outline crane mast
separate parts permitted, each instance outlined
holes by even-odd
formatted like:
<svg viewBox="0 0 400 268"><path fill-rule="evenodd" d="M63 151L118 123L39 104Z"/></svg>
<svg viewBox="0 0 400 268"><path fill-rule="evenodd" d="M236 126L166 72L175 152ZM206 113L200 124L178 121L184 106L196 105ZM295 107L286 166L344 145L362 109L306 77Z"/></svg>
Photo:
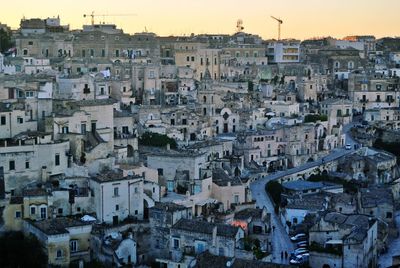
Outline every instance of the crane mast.
<svg viewBox="0 0 400 268"><path fill-rule="evenodd" d="M273 16L270 17L278 22L278 41L280 40L281 36L281 25L283 22L284 21L279 18L277 18Z"/></svg>

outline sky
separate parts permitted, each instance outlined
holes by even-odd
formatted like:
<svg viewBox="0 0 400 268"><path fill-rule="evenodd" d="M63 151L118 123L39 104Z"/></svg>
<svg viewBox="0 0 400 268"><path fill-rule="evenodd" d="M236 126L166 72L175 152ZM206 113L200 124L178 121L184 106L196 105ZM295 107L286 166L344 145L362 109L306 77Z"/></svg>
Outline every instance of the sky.
<svg viewBox="0 0 400 268"><path fill-rule="evenodd" d="M259 35L266 39L277 38L278 30L277 22L272 19L270 15L283 19L281 38L291 38L302 39L325 36L341 38L348 35L373 35L377 37L390 36L400 36L399 18L400 0L141 0L96 0L13 0L0 3L0 23L6 23L14 29L19 28L19 23L22 17L31 18L43 18L60 16L62 24L69 24L72 29L79 29L85 24L90 24L90 18L84 18L82 14L89 14L93 11L99 15L106 14L110 16L95 16L95 23L105 22L114 23L128 33L142 32L146 30L162 36L173 35L185 35L207 33L218 33L231 34L235 32L237 19L242 19L245 32ZM123 14L126 16L113 16L117 14Z"/></svg>

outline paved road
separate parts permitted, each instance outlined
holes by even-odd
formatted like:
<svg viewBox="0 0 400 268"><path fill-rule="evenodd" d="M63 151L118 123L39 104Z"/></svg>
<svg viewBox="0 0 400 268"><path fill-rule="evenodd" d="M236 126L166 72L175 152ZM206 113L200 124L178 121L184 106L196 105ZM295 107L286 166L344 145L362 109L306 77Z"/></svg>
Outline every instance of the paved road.
<svg viewBox="0 0 400 268"><path fill-rule="evenodd" d="M321 158L316 161L312 162L308 162L300 166L287 170L274 173L259 179L250 185L252 196L256 201L257 206L261 208L264 207L271 213L271 223L275 228L272 237L272 243L273 251L272 249L273 261L275 263L288 263L289 260L285 258L281 259L281 252L287 251L288 253L293 252L294 246L286 232L284 227L278 217L274 212L274 205L265 191L265 186L269 181L276 180L284 176L290 175L310 168L319 166L323 163ZM349 131L353 125L353 123L344 126L344 131L346 135L346 144L350 144L353 148L350 150L346 150L342 148L333 149L330 154L324 157L324 163L332 161L354 152L354 147L355 141L350 137Z"/></svg>
<svg viewBox="0 0 400 268"><path fill-rule="evenodd" d="M379 257L378 263L380 268L386 268L391 266L392 264L392 256L396 256L400 255L400 236L395 239L389 244L387 253L384 254L380 256ZM397 226L399 233L400 231L400 211L397 211L395 215L396 226Z"/></svg>
<svg viewBox="0 0 400 268"><path fill-rule="evenodd" d="M286 250L289 254L293 250L293 246L283 226L274 212L274 207L269 197L265 192L265 180L259 180L253 183L252 183L250 187L252 192L252 195L255 200L258 207L265 207L271 214L271 223L275 228L272 233L272 246L273 262L278 263L288 263L289 260L281 259L281 252Z"/></svg>

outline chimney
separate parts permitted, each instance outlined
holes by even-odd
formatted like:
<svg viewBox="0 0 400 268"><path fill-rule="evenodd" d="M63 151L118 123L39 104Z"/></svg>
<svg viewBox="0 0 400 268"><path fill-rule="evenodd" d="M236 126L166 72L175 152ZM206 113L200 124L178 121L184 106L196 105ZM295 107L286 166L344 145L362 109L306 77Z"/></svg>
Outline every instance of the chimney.
<svg viewBox="0 0 400 268"><path fill-rule="evenodd" d="M46 166L42 166L41 173L41 178L43 183L46 183L48 181L48 177L47 168Z"/></svg>
<svg viewBox="0 0 400 268"><path fill-rule="evenodd" d="M168 152L170 149L170 145L171 144L167 143L167 148Z"/></svg>

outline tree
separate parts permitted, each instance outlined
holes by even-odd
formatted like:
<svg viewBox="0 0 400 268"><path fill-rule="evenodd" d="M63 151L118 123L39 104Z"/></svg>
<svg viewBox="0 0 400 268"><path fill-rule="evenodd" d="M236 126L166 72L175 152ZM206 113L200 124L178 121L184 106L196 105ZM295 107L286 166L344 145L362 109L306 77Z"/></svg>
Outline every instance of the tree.
<svg viewBox="0 0 400 268"><path fill-rule="evenodd" d="M42 249L42 246L35 236L26 236L21 232L7 232L2 234L0 238L0 267L47 267L47 257Z"/></svg>
<svg viewBox="0 0 400 268"><path fill-rule="evenodd" d="M5 29L0 29L0 52L4 52L6 51L13 46L13 44L11 38L11 33L7 31L3 30Z"/></svg>
<svg viewBox="0 0 400 268"><path fill-rule="evenodd" d="M281 193L283 192L283 188L281 184L275 181L271 181L266 184L266 192L270 195L273 200L275 204L279 206L281 203Z"/></svg>
<svg viewBox="0 0 400 268"><path fill-rule="evenodd" d="M146 146L163 147L167 145L168 144L170 144L170 148L174 149L178 146L175 140L171 138L166 135L155 133L149 132L145 132L139 139L139 144L142 145Z"/></svg>

